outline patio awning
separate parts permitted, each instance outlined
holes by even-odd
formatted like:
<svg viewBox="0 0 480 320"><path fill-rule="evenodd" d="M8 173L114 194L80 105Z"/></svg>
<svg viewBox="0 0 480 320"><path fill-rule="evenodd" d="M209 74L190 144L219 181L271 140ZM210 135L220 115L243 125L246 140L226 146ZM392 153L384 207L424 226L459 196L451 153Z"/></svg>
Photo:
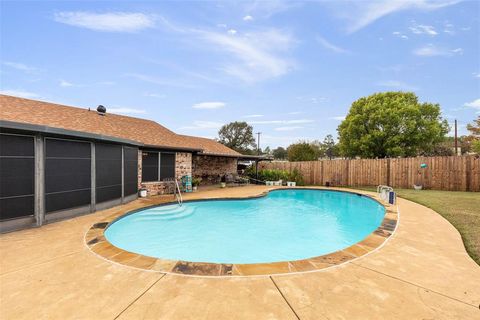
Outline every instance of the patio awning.
<svg viewBox="0 0 480 320"><path fill-rule="evenodd" d="M257 162L264 161L272 161L273 159L273 157L264 155L242 155L238 157L239 162L240 161L259 161Z"/></svg>

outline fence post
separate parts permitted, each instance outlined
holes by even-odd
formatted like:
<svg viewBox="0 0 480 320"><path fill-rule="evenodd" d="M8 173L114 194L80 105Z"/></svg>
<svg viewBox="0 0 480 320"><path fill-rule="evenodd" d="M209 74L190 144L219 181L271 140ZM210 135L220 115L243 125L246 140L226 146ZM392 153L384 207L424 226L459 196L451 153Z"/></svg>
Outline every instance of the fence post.
<svg viewBox="0 0 480 320"><path fill-rule="evenodd" d="M387 181L386 185L389 186L390 186L390 181L391 183L390 178L391 180L390 174L390 170L391 166L390 162L390 158L387 158Z"/></svg>
<svg viewBox="0 0 480 320"><path fill-rule="evenodd" d="M349 186L350 186L350 179L349 175L350 167L350 159L347 159L346 164L346 169L345 167L346 175L346 185Z"/></svg>
<svg viewBox="0 0 480 320"><path fill-rule="evenodd" d="M466 178L466 191L471 191L471 179L472 177L471 172L471 168L473 157L467 156L466 159L466 172L465 170Z"/></svg>

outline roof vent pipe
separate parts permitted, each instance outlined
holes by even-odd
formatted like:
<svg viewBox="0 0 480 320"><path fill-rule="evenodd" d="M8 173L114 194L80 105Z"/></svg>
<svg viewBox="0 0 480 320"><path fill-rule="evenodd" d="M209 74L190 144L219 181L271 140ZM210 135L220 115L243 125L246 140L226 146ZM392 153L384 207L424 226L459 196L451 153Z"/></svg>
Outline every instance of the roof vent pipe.
<svg viewBox="0 0 480 320"><path fill-rule="evenodd" d="M97 113L100 115L105 115L106 111L106 109L103 105L99 105L97 108Z"/></svg>

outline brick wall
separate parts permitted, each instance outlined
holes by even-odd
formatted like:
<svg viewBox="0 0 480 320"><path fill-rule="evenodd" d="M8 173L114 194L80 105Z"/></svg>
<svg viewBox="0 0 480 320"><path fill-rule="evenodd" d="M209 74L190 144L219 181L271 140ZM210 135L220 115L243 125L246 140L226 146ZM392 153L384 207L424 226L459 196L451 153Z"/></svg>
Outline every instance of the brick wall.
<svg viewBox="0 0 480 320"><path fill-rule="evenodd" d="M194 155L193 158L193 177L202 179L202 184L212 184L220 182L220 177L228 173L231 174L237 174L237 158L225 157L216 157L212 156Z"/></svg>
<svg viewBox="0 0 480 320"><path fill-rule="evenodd" d="M174 184L171 182L163 182L159 181L149 182L142 182L142 152L143 151L139 150L138 157L138 184L139 188L147 188L147 196L163 194L173 193L174 189ZM175 174L177 179L179 179L185 175L192 175L192 154L184 152L177 152L175 162Z"/></svg>
<svg viewBox="0 0 480 320"><path fill-rule="evenodd" d="M191 153L183 152L184 153L180 152L176 153L176 163L175 172L177 179L179 179L183 176L188 175L192 175L192 155Z"/></svg>

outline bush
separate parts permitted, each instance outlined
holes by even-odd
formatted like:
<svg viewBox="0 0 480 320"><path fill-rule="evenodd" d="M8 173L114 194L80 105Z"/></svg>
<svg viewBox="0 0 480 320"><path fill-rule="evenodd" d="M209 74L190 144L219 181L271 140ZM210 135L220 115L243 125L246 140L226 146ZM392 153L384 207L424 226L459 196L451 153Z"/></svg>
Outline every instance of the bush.
<svg viewBox="0 0 480 320"><path fill-rule="evenodd" d="M259 179L265 181L270 181L287 180L289 176L289 175L288 171L275 169L266 169L264 170L260 170L258 174Z"/></svg>
<svg viewBox="0 0 480 320"><path fill-rule="evenodd" d="M297 185L304 185L304 181L302 175L298 169L294 169L290 174L287 170L272 169L264 169L258 171L258 179L264 181L276 181L280 180L287 181L295 181ZM255 173L255 169L253 166L246 169L245 173L250 177L254 178L256 177Z"/></svg>
<svg viewBox="0 0 480 320"><path fill-rule="evenodd" d="M192 181L192 186L197 187L199 186L202 180L201 178L193 178Z"/></svg>
<svg viewBox="0 0 480 320"><path fill-rule="evenodd" d="M289 181L294 181L299 186L303 186L304 184L303 176L299 170L298 169L294 169L289 175Z"/></svg>

